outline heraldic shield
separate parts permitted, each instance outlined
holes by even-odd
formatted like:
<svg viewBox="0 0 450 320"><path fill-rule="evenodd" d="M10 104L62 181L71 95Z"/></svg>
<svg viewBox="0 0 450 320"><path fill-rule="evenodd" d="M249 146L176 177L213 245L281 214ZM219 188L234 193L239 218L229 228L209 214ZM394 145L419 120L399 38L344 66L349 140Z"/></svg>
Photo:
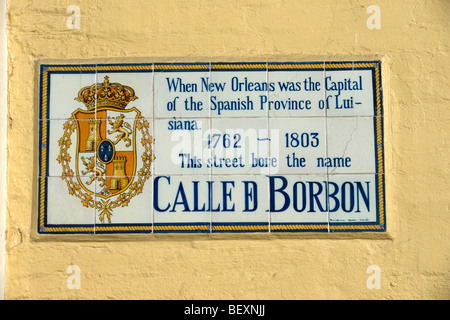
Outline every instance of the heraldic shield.
<svg viewBox="0 0 450 320"><path fill-rule="evenodd" d="M63 167L63 176L69 188L69 193L80 198L84 206L98 209L100 222L110 222L114 208L127 206L133 197L141 193L143 185L150 176L151 163L154 158L151 147L152 139L149 133L149 124L136 107L126 109L127 104L137 98L132 88L118 83L109 83L109 77L105 76L104 82L82 88L75 99L81 102L86 106L87 110L78 109L72 113L72 117L64 125L64 135L59 142L61 146L59 160ZM73 143L70 137L76 132L76 149L68 147ZM137 142L142 145L143 154L137 155Z"/></svg>

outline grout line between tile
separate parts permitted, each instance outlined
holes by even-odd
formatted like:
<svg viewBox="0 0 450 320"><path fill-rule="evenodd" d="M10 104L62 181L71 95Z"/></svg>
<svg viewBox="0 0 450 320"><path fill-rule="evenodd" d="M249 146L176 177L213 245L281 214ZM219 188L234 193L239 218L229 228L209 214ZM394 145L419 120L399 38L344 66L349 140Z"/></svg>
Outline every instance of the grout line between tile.
<svg viewBox="0 0 450 320"><path fill-rule="evenodd" d="M328 119L337 118L377 118L377 115L369 116L329 116L326 107L323 117L309 117L312 118L324 118L325 122L325 126L324 131L325 137L324 141L325 145L325 154L328 159L329 144ZM326 175L327 189L326 187L327 207L327 224L328 233L330 233L330 200L328 196L329 191L328 186L330 179L333 175L345 175L368 174L373 174L368 172L358 173L334 173L327 167ZM155 94L154 90L155 68L154 62L152 65L152 106L153 110L151 120L152 118L152 133L155 134ZM208 120L211 131L213 124L213 120L220 119L222 118L213 118L211 108L211 91L208 90L208 96L209 118ZM213 233L213 224L212 207L211 205L209 215L209 232ZM267 126L267 132L270 137L270 119L271 121L268 108L265 115ZM154 233L154 223L155 213L153 205L151 211L151 232ZM268 214L268 233L272 232L271 227L271 219L272 217L269 205ZM94 226L93 231L96 235L96 218L97 214L95 205L94 203L93 226ZM269 83L269 63L266 62L265 78L267 83ZM97 91L98 79L98 67L96 63L95 80L95 88ZM323 62L323 79L325 82L327 70L326 67L326 62ZM213 170L212 166L209 170L209 180L212 181L213 177ZM211 80L212 74L212 63L209 61L209 75ZM273 146L269 143L268 149L270 157ZM269 101L270 93L268 85L267 88L267 101ZM204 142L202 137L201 145L203 154L204 154ZM323 94L326 100L327 92L324 85L323 91L324 90ZM151 167L154 173L155 171L156 164L152 163ZM268 202L270 205L270 193L267 193ZM95 194L97 194L97 183L94 187ZM100 119L95 111L95 120ZM231 173L225 173L222 175L236 175ZM352 69L354 73L354 70L355 63L353 61ZM97 109L97 98L95 101L95 109ZM150 182L154 183L154 174ZM42 121L49 121L45 119L39 119ZM254 119L258 119L260 117L253 117ZM95 157L96 162L100 160ZM311 172L306 174L314 175ZM302 119L307 117L298 117ZM269 167L269 176L271 173ZM226 119L231 121L231 118ZM81 78L80 80L80 87L81 85ZM277 117L282 119L283 117ZM211 192L211 197L213 196Z"/></svg>
<svg viewBox="0 0 450 320"><path fill-rule="evenodd" d="M270 186L269 183L269 179L266 179L267 189L267 204L269 205L268 212L268 233L272 233L271 226L272 228L271 221L272 215L270 209L270 194L269 190ZM267 93L267 98L268 106L270 105L269 82L268 62L266 62L266 76L267 90L266 95ZM270 130L270 121L269 110L268 108L266 113L267 125L267 136L271 137ZM271 138L270 138L269 137L269 141L268 156L271 157L272 155L272 143ZM271 173L271 167L269 167L269 176Z"/></svg>
<svg viewBox="0 0 450 320"><path fill-rule="evenodd" d="M95 68L95 98L96 96L95 103L95 114L94 112L95 118L95 125L97 125L97 117L98 97L97 90L98 90L97 86L98 82L98 66L96 63ZM96 217L97 213L96 210L97 190L97 181L95 181L94 190L95 197L94 198L94 205L93 212L94 210L93 219L93 228L94 236L96 233ZM95 161L95 165L97 168L97 157L96 155L94 157ZM95 149L98 145L97 139L97 136L96 137Z"/></svg>
<svg viewBox="0 0 450 320"><path fill-rule="evenodd" d="M154 82L154 63L152 63L152 80L151 87L152 97L152 101L151 105L153 110L152 111L152 120L151 125L152 129L151 132L152 136L151 137L152 141L151 146L151 155L153 158L154 154L154 134L155 132L154 127L155 111ZM151 232L153 235L154 231L154 207L153 203L154 199L152 197L152 205L150 209L151 223ZM151 163L151 177L152 191L153 189L154 181L155 165L154 159Z"/></svg>
<svg viewBox="0 0 450 320"><path fill-rule="evenodd" d="M210 105L211 97L211 92L212 91L208 90L208 103L209 123L209 130L210 134L213 126L212 119L211 103ZM211 199L210 203L209 222L209 233L213 233L213 227L212 206L212 202L213 198L212 191L210 195ZM209 62L209 83L213 82L212 81L212 64L213 63ZM209 172L209 180L212 181L212 167L211 165ZM201 141L202 149L202 154L204 153L203 150L203 136L202 138L202 143ZM212 155L212 150L210 149L209 148L210 152L209 157L213 156Z"/></svg>
<svg viewBox="0 0 450 320"><path fill-rule="evenodd" d="M327 184L326 185L326 198L327 204L326 202L327 210L327 232L330 233L330 210L329 212L330 205L329 194L328 196L329 188L328 189L329 181L329 169L327 166L326 180ZM325 124L324 128L325 132L325 157L328 158L328 116L327 107L326 105L324 109L325 111ZM326 84L326 64L324 60L323 65L324 67L323 72L324 96L324 100L325 102L327 98L326 89L325 82Z"/></svg>

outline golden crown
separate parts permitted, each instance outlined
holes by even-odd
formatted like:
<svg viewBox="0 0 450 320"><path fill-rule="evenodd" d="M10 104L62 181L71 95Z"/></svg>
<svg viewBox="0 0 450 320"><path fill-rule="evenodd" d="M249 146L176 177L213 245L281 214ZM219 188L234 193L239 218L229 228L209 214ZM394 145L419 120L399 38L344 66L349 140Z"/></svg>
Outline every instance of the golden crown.
<svg viewBox="0 0 450 320"><path fill-rule="evenodd" d="M128 103L138 98L135 96L135 92L131 87L122 85L119 83L109 83L109 76L105 76L103 83L98 83L83 88L78 92L78 97L74 99L83 103L87 106L88 110L92 110L103 107L110 107L118 109L125 109Z"/></svg>

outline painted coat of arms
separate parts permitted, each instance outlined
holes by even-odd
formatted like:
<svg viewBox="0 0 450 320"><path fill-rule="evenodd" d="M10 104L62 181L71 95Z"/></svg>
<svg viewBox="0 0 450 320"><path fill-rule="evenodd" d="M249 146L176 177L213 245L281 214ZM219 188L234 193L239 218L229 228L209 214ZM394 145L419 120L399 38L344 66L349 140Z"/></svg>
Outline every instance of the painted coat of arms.
<svg viewBox="0 0 450 320"><path fill-rule="evenodd" d="M78 198L84 207L95 209L101 223L112 223L114 209L127 206L133 198L141 194L145 183L151 177L151 164L154 159L152 148L153 139L149 132L149 122L144 118L136 107L126 109L129 103L137 99L134 89L124 84L110 82L109 77L105 76L102 83L96 83L82 88L74 99L86 108L75 110L63 125L63 135L59 140L59 153L57 159L62 168L61 178L66 182L69 194Z"/></svg>

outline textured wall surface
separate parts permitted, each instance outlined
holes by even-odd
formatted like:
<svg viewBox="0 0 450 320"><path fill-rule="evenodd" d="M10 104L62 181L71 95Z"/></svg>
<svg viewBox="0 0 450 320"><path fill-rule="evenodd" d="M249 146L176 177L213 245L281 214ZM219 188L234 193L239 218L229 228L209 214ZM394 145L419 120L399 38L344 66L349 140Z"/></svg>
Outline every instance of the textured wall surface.
<svg viewBox="0 0 450 320"><path fill-rule="evenodd" d="M450 1L405 0L401 1L374 1L216 0L118 1L14 0L8 2L8 51L9 65L7 211L6 240L6 299L320 299L450 299L450 181L449 177L450 125L449 61ZM38 123L38 63L65 61L85 63L134 62L239 61L293 61L358 60L379 58L383 63L387 233L248 235L225 234L219 235L37 235ZM75 3L81 8L81 28L71 30L66 27L67 7ZM381 271L381 288L369 290L366 284L369 265L377 265ZM68 265L78 265L81 273L81 289L68 290ZM367 7L374 4L381 9L381 29L369 29Z"/></svg>

